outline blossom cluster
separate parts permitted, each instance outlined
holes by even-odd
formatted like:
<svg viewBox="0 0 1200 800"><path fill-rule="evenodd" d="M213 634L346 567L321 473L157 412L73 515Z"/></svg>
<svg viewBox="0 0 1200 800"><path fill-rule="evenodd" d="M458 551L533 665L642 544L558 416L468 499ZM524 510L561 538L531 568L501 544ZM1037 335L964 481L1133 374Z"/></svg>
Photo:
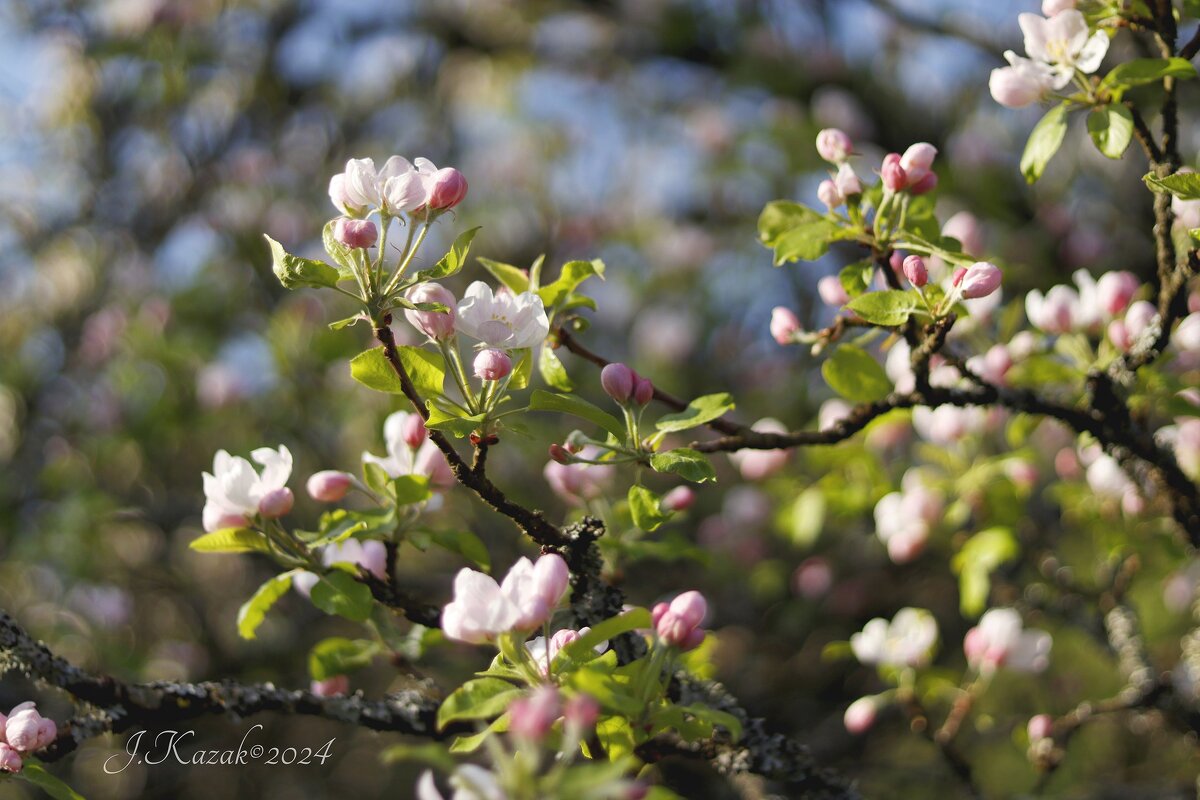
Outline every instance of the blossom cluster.
<svg viewBox="0 0 1200 800"><path fill-rule="evenodd" d="M34 702L28 701L15 706L7 715L0 714L0 771L14 773L21 771L23 764L22 756L27 755L48 746L56 739L58 732L54 721L40 715Z"/></svg>

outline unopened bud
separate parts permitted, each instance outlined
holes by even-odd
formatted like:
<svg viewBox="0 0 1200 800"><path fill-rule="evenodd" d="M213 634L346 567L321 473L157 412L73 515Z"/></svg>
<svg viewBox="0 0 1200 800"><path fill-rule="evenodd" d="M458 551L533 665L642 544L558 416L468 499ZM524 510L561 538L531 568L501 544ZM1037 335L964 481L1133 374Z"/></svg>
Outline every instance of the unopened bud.
<svg viewBox="0 0 1200 800"><path fill-rule="evenodd" d="M258 509L260 514L267 519L276 519L286 515L291 511L294 503L294 496L291 490L285 486L271 491L264 495L259 502Z"/></svg>
<svg viewBox="0 0 1200 800"><path fill-rule="evenodd" d="M629 401L634 389L635 372L623 363L610 363L604 367L601 373L601 381L604 391L614 400L621 405Z"/></svg>
<svg viewBox="0 0 1200 800"><path fill-rule="evenodd" d="M368 248L374 245L378 237L378 231L376 226L372 221L341 218L335 222L333 232L335 239L350 248Z"/></svg>
<svg viewBox="0 0 1200 800"><path fill-rule="evenodd" d="M451 167L438 170L433 176L428 205L434 210L447 210L457 205L465 198L468 188L466 179L459 170Z"/></svg>
<svg viewBox="0 0 1200 800"><path fill-rule="evenodd" d="M926 285L928 281L928 271L924 261L919 255L911 255L904 259L902 267L904 275L909 282L915 287L922 287Z"/></svg>
<svg viewBox="0 0 1200 800"><path fill-rule="evenodd" d="M486 381L498 381L508 376L512 370L512 362L510 357L501 350L489 348L482 351L476 356L473 366L476 377Z"/></svg>
<svg viewBox="0 0 1200 800"><path fill-rule="evenodd" d="M343 499L349 491L353 484L353 478L347 473L334 470L327 470L312 474L307 482L306 489L311 498L320 502L337 502Z"/></svg>
<svg viewBox="0 0 1200 800"><path fill-rule="evenodd" d="M663 496L660 502L660 506L663 510L671 512L681 512L686 510L694 504L696 497L695 493L689 486L678 486Z"/></svg>

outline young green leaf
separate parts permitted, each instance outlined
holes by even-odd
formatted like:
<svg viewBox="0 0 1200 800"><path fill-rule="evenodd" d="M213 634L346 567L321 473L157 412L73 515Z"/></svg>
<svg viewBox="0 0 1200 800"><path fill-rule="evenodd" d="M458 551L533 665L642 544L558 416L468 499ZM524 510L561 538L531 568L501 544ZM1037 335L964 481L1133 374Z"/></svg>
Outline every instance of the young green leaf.
<svg viewBox="0 0 1200 800"><path fill-rule="evenodd" d="M39 764L26 760L20 772L12 774L12 778L26 782L37 787L55 800L85 800L82 796L77 793L66 783L46 770Z"/></svg>
<svg viewBox="0 0 1200 800"><path fill-rule="evenodd" d="M260 532L245 528L229 527L205 534L195 539L189 544L189 548L198 552L219 553L272 552L264 535Z"/></svg>
<svg viewBox="0 0 1200 800"><path fill-rule="evenodd" d="M551 347L543 346L540 352L538 367L540 375L547 385L562 392L573 392L574 384L570 379L563 364Z"/></svg>
<svg viewBox="0 0 1200 800"><path fill-rule="evenodd" d="M648 532L656 530L660 525L669 520L672 515L668 512L663 512L660 507L661 498L649 489L639 485L630 486L627 497L632 518L635 525L642 530Z"/></svg>
<svg viewBox="0 0 1200 800"><path fill-rule="evenodd" d="M309 672L314 680L323 681L333 676L345 674L369 666L382 647L376 641L362 639L352 640L342 637L330 637L316 644L309 653L308 662Z"/></svg>
<svg viewBox="0 0 1200 800"><path fill-rule="evenodd" d="M528 291L530 286L529 279L524 270L511 265L480 257L476 259L499 281L516 294Z"/></svg>
<svg viewBox="0 0 1200 800"><path fill-rule="evenodd" d="M604 263L598 259L590 261L577 260L568 262L563 265L559 278L552 283L539 289L537 293L542 300L545 307L550 309L562 301L589 277L598 276L603 280L605 267Z"/></svg>
<svg viewBox="0 0 1200 800"><path fill-rule="evenodd" d="M449 251L432 267L418 272L415 276L418 282L437 280L451 276L457 273L463 268L471 245L480 228L476 227L465 231L456 238Z"/></svg>
<svg viewBox="0 0 1200 800"><path fill-rule="evenodd" d="M854 402L871 402L882 399L892 392L893 387L883 368L874 357L859 348L849 345L841 345L822 367L822 374L828 384L840 395Z"/></svg>
<svg viewBox="0 0 1200 800"><path fill-rule="evenodd" d="M1109 159L1120 159L1128 147L1132 138L1134 127L1131 112L1122 104L1111 104L1106 106L1096 108L1087 116L1087 127L1092 140L1099 151Z"/></svg>
<svg viewBox="0 0 1200 800"><path fill-rule="evenodd" d="M423 475L403 475L392 480L392 485L394 489L397 504L402 506L422 502L431 498L431 492L429 488L429 479Z"/></svg>
<svg viewBox="0 0 1200 800"><path fill-rule="evenodd" d="M292 570L272 577L262 584L252 597L240 607L237 617L237 627L239 635L245 639L254 639L258 628L264 620L267 612L292 586L292 579L299 570Z"/></svg>
<svg viewBox="0 0 1200 800"><path fill-rule="evenodd" d="M692 400L684 411L663 416L656 423L656 430L663 432L678 432L701 426L718 418L736 407L732 397L729 393L718 393L703 396Z"/></svg>
<svg viewBox="0 0 1200 800"><path fill-rule="evenodd" d="M1196 77L1197 73L1195 68L1188 60L1181 58L1162 59L1158 58L1142 58L1123 62L1112 69L1101 82L1101 86L1118 93L1132 87L1160 81L1168 77L1187 79Z"/></svg>
<svg viewBox="0 0 1200 800"><path fill-rule="evenodd" d="M552 393L541 390L535 390L530 398L529 411L549 411L569 414L590 421L611 433L621 442L627 435L624 424L613 416L587 401L573 395Z"/></svg>
<svg viewBox="0 0 1200 800"><path fill-rule="evenodd" d="M468 681L446 697L437 712L437 726L442 729L449 723L456 720L490 719L503 713L511 702L521 696L523 692L520 688L507 681L491 677L486 677Z"/></svg>
<svg viewBox="0 0 1200 800"><path fill-rule="evenodd" d="M1003 527L995 527L980 532L971 537L951 560L952 569L960 575L960 607L964 615L972 618L978 616L986 607L990 584L990 575L997 567L1017 557L1019 553L1019 543L1011 530Z"/></svg>
<svg viewBox="0 0 1200 800"><path fill-rule="evenodd" d="M445 362L441 355L419 347L399 346L397 352L401 363L420 394L442 394L445 376ZM376 347L361 353L353 358L350 363L352 377L360 383L377 391L398 394L403 392L401 381L384 353L384 347Z"/></svg>
<svg viewBox="0 0 1200 800"><path fill-rule="evenodd" d="M1061 145L1067 129L1067 104L1063 103L1054 107L1040 120L1031 133L1020 162L1020 168L1028 183L1032 184L1042 176L1046 167Z"/></svg>
<svg viewBox="0 0 1200 800"><path fill-rule="evenodd" d="M341 277L338 270L325 263L292 255L286 252L280 243L268 236L264 235L269 245L273 262L273 271L284 287L290 289L305 286L320 288L335 287Z"/></svg>
<svg viewBox="0 0 1200 800"><path fill-rule="evenodd" d="M687 448L680 448L658 453L651 457L651 467L656 471L662 473L672 473L692 482L702 483L708 481L716 481L716 474L711 464L702 454L695 450Z"/></svg>
<svg viewBox="0 0 1200 800"><path fill-rule="evenodd" d="M490 572L490 555L483 541L475 533L465 530L439 530L428 532L432 541L442 548L462 556L472 562L484 572Z"/></svg>
<svg viewBox="0 0 1200 800"><path fill-rule="evenodd" d="M915 291L889 290L866 292L854 298L847 304L847 308L869 323L890 327L897 327L904 324L910 315L918 309L920 304L919 297Z"/></svg>
<svg viewBox="0 0 1200 800"><path fill-rule="evenodd" d="M1163 177L1157 176L1153 173L1149 173L1142 178L1151 190L1160 193L1169 193L1183 200L1200 200L1200 173L1177 173Z"/></svg>
<svg viewBox="0 0 1200 800"><path fill-rule="evenodd" d="M310 597L314 605L329 614L340 616L355 622L364 622L369 618L373 601L370 589L356 580L349 574L339 569L335 569L320 577L311 590Z"/></svg>

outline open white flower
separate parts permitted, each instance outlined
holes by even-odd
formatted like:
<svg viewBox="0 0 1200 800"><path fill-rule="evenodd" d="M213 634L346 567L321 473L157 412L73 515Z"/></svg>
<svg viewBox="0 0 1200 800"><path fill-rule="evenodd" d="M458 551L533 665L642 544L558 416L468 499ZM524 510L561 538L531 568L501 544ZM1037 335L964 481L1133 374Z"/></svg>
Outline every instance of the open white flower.
<svg viewBox="0 0 1200 800"><path fill-rule="evenodd" d="M1049 65L1054 77L1050 87L1056 90L1064 88L1072 79L1076 69L1085 74L1091 74L1098 69L1109 47L1109 37L1102 30L1090 35L1086 21L1081 12L1072 9L1061 12L1048 19L1032 13L1023 13L1018 16L1018 22L1024 35L1026 54L1033 61Z"/></svg>
<svg viewBox="0 0 1200 800"><path fill-rule="evenodd" d="M353 216L367 212L374 208L386 207L389 212L394 214L423 205L428 194L426 182L418 170L407 159L393 154L378 171L372 158L349 159L343 172L333 176L330 182L329 192L332 203L345 214Z"/></svg>
<svg viewBox="0 0 1200 800"><path fill-rule="evenodd" d="M455 640L478 644L493 640L496 636L514 630L532 630L545 621L567 593L569 575L565 561L553 554L540 556L536 564L523 557L517 560L500 585L489 575L466 568L459 571L454 581L454 600L443 608L442 628L446 636Z"/></svg>
<svg viewBox="0 0 1200 800"><path fill-rule="evenodd" d="M526 291L515 295L505 289L495 293L485 282L477 281L470 285L457 307L457 330L484 343L488 347L511 350L533 347L544 340L549 331L549 323L541 298L534 293Z"/></svg>
<svg viewBox="0 0 1200 800"><path fill-rule="evenodd" d="M384 427L384 436L387 453L383 458L364 451L362 458L364 462L378 465L392 479L407 475L422 475L428 477L435 488L448 486L454 484L454 477L437 446L422 435L423 442L417 447L412 447L406 439L406 426L416 412L395 412L387 417Z"/></svg>
<svg viewBox="0 0 1200 800"><path fill-rule="evenodd" d="M983 672L989 673L1001 666L1024 672L1040 672L1046 668L1052 644L1051 635L1042 630L1024 630L1020 614L1012 608L991 609L983 615L978 625L969 631L964 640L964 651L969 663Z"/></svg>
<svg viewBox="0 0 1200 800"><path fill-rule="evenodd" d="M213 473L202 473L206 502L203 512L203 523L205 530L210 532L225 527L245 525L257 512L259 503L266 494L285 487L292 471L292 455L286 447L281 445L278 449L260 448L252 451L251 458L263 468L260 475L245 458L232 456L222 449L215 454Z"/></svg>
<svg viewBox="0 0 1200 800"><path fill-rule="evenodd" d="M937 622L928 610L914 608L902 608L890 622L881 618L872 619L864 627L862 631L853 635L850 640L851 647L857 659L864 664L900 667L917 667L926 665L930 660L938 638Z"/></svg>

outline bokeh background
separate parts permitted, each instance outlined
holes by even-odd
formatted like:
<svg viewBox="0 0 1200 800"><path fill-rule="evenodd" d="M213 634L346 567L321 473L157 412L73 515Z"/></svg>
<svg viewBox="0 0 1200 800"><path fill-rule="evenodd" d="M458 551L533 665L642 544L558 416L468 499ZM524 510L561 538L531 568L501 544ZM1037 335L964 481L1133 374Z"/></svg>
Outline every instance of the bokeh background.
<svg viewBox="0 0 1200 800"><path fill-rule="evenodd" d="M305 653L316 640L354 628L318 614L299 597L284 600L253 643L236 638L235 611L271 569L251 556L201 556L186 549L200 529L201 477L215 452L286 443L298 459L294 485L317 468L355 469L364 450L382 451L381 420L394 406L350 381L346 360L369 344L364 327L331 333L325 324L350 312L340 297L282 290L272 275L262 232L296 252L319 255L321 225L334 215L325 184L349 157L425 156L466 173L471 194L426 250L433 257L457 229L482 224L474 253L518 265L602 257L609 280L588 287L600 303L584 341L682 396L732 390L744 422L771 415L794 427L811 424L827 394L808 354L775 346L766 330L771 307L790 304L810 326L830 320L812 287L855 256L837 249L819 263L776 268L756 240L755 220L764 202L785 196L811 203L825 170L811 146L820 127L840 126L859 142L861 173L916 140L941 149L939 216L967 209L984 219L988 254L1007 267L1006 293L1051 285L1079 267L1152 275L1148 196L1139 186L1140 156L1107 163L1089 147L1066 147L1036 191L1026 188L1015 165L1037 111L1010 113L991 102L985 80L1005 48L1021 49L1015 13L1038 9L1035 0L436 0L271 2L8 0L0 3L0 459L0 603L72 661L131 680L238 678L307 685ZM696 510L666 533L701 546L708 559L657 559L619 571L637 603L700 586L714 601L715 671L745 703L880 797L954 797L958 789L929 746L891 718L866 740L851 740L840 727L846 702L879 686L866 668L820 659L821 647L906 604L931 607L942 621L946 668L961 669L957 587L942 558L893 568L872 536L871 507L904 470L906 457L875 446L802 453L787 473L763 485L743 485L722 456L722 486L702 489ZM414 770L377 765L386 738L309 720L205 721L194 740L206 748L235 744L253 721L265 723L264 740L312 747L337 736L330 765L305 769L137 767L106 777L99 764L122 743L98 741L58 769L88 798L410 796ZM1044 680L1000 682L966 748L980 755L981 782L999 797L1029 790L1035 780L1016 732L1031 712L1058 712L1119 686L1112 665L1084 612L1044 620L1056 634L1056 664ZM1116 798L1128 783L1172 798L1189 779L1190 750L1175 737L1103 721L1080 736L1049 794ZM545 446L570 430L569 422L544 418L531 440L494 450L493 467L515 496L560 518L571 513L542 481ZM525 550L514 529L455 492L445 513L483 536L500 566ZM406 550L401 576L440 603L447 598L454 559ZM1165 565L1140 593L1151 639L1168 655L1186 620L1166 610L1158 587ZM478 665L474 649L440 648L414 669L449 680ZM834 564L835 585L821 597L805 597L794 570L816 552ZM696 766L675 767L696 798L736 796ZM1068 524L1056 502L1031 500L1020 512L1035 529ZM354 687L376 695L404 680L387 664L355 676ZM1146 574L1178 555L1161 531L1151 531ZM825 512L815 522L795 501L810 485L823 488ZM591 368L563 354L579 390L599 397ZM0 685L0 708L25 698L29 688L10 678ZM1071 524L1086 532L1105 518L1089 506ZM300 500L296 522L315 519L315 504ZM1191 126L1182 149L1190 162L1198 146ZM485 276L474 264L451 288ZM20 797L23 788L1 782L0 797ZM902 21L911 16L961 38Z"/></svg>

